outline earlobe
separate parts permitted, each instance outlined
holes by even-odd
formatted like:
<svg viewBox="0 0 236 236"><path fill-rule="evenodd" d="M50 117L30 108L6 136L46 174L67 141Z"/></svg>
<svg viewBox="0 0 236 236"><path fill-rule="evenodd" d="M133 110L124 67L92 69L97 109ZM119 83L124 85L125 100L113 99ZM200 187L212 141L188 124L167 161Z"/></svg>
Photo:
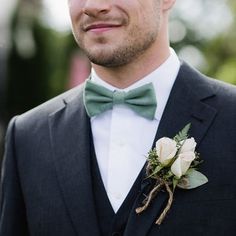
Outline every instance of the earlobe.
<svg viewBox="0 0 236 236"><path fill-rule="evenodd" d="M175 4L176 0L163 0L162 5L163 3L163 10L168 11L166 10L170 10L173 6Z"/></svg>

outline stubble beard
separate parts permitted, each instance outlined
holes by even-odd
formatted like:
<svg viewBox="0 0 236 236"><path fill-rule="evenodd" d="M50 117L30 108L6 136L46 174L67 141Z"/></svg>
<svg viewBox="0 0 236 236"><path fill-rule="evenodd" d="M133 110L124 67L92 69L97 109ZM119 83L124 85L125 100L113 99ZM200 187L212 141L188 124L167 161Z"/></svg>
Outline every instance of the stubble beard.
<svg viewBox="0 0 236 236"><path fill-rule="evenodd" d="M138 26L133 27L129 32L128 36L116 45L111 45L105 43L106 39L101 38L99 43L107 46L96 49L92 49L88 48L84 40L76 39L80 47L85 53L91 62L98 65L106 67L118 67L126 65L134 61L138 58L143 54L144 54L146 50L150 48L155 41L158 36L158 29L153 29L146 33L141 32Z"/></svg>

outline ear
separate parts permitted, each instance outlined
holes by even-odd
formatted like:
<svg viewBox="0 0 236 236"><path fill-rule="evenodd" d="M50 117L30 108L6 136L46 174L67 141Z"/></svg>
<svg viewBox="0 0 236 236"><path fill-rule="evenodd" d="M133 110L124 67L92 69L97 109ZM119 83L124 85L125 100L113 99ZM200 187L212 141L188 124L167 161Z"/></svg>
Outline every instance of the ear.
<svg viewBox="0 0 236 236"><path fill-rule="evenodd" d="M175 4L176 0L163 0L162 3L163 7L162 5L162 8L164 11L170 10L173 6Z"/></svg>

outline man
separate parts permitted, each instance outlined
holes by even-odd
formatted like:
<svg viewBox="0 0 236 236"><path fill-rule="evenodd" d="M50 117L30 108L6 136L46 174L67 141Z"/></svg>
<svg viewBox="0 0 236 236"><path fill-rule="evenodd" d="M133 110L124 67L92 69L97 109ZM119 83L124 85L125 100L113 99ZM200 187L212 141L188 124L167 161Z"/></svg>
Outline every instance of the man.
<svg viewBox="0 0 236 236"><path fill-rule="evenodd" d="M68 0L74 35L79 45L85 51L92 63L91 78L85 83L20 116L14 118L9 125L6 140L6 149L3 167L0 236L10 236L17 235L70 236L77 235L88 236L111 235L139 236L208 235L236 235L236 180L235 176L236 166L236 91L235 87L209 79L179 60L174 51L169 49L168 32L168 14L176 0L122 0L118 1L106 0ZM166 191L160 191L143 213L137 214L135 209L141 206L145 197L153 186L145 174L145 157L158 139L164 136L172 137L188 123L191 123L190 136L194 137L197 143L197 150L204 161L200 166L200 171L208 177L209 183L192 190L175 189L173 205L161 225L154 224L156 220L167 204L168 196ZM131 106L123 104L125 95L136 94L140 91L149 94L144 100L152 99L150 106L135 109ZM96 93L114 96L113 106L98 103L105 98L98 98ZM96 104L90 103L94 96Z"/></svg>

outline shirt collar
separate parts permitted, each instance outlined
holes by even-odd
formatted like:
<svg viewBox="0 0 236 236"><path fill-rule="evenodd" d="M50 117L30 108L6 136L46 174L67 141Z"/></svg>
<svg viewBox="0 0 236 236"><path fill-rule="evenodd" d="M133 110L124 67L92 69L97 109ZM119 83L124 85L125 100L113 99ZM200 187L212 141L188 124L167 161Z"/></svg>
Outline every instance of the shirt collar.
<svg viewBox="0 0 236 236"><path fill-rule="evenodd" d="M123 90L124 91L128 91L149 83L153 83L154 88L156 93L157 105L157 109L155 115L155 119L160 120L162 115L168 99L172 88L180 68L180 62L178 57L175 52L171 47L170 50L170 55L165 62L161 64L158 68L142 79L136 82ZM91 80L96 83L103 86L112 91L117 90L121 90L109 84L100 78L98 76L93 68L92 67L91 76Z"/></svg>

